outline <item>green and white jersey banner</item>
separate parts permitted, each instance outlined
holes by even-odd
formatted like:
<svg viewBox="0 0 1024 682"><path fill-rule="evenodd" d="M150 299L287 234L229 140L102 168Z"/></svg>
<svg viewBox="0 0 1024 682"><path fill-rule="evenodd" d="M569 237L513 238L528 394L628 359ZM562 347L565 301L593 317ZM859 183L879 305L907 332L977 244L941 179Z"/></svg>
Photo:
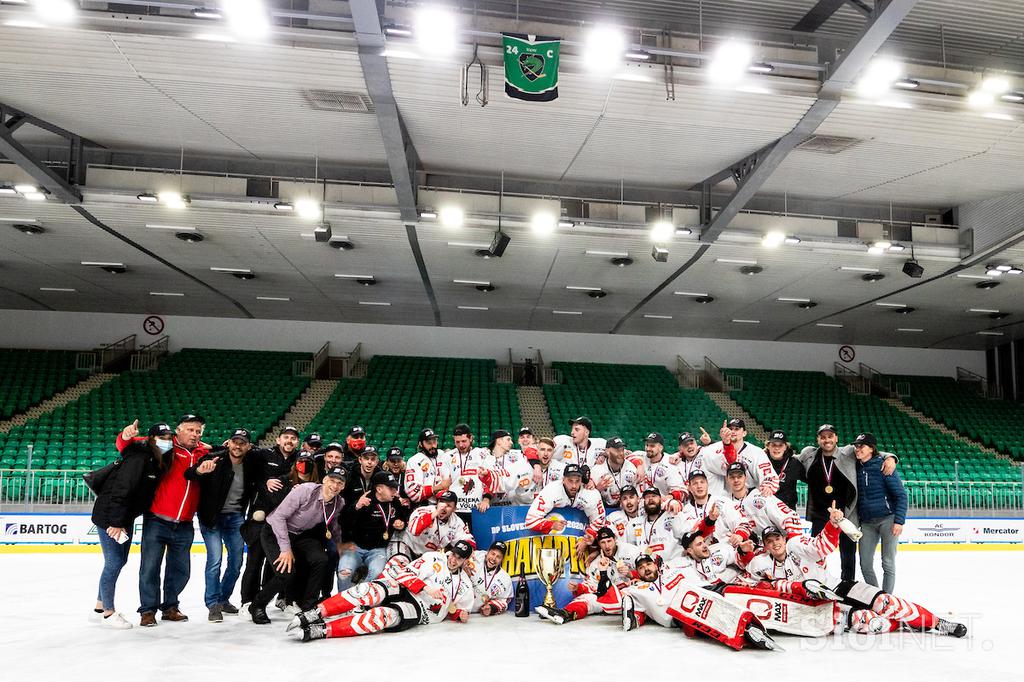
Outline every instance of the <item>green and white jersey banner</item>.
<svg viewBox="0 0 1024 682"><path fill-rule="evenodd" d="M558 71L560 47L560 39L509 33L504 33L503 38L506 95L512 98L529 101L552 101L558 98Z"/></svg>

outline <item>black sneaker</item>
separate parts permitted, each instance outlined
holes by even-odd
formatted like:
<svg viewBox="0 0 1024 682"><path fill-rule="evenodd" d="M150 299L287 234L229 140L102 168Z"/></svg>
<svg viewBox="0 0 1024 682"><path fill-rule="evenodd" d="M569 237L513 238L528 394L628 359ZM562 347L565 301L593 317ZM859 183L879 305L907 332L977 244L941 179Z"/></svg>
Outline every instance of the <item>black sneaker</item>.
<svg viewBox="0 0 1024 682"><path fill-rule="evenodd" d="M266 612L265 608L251 603L248 609L253 623L261 625L270 624L271 622Z"/></svg>
<svg viewBox="0 0 1024 682"><path fill-rule="evenodd" d="M940 618L934 630L943 634L947 634L957 638L962 638L966 636L967 632L967 627L963 624L950 621Z"/></svg>
<svg viewBox="0 0 1024 682"><path fill-rule="evenodd" d="M219 623L223 622L223 614L222 609L220 605L215 605L209 608L209 612L208 621L212 623Z"/></svg>
<svg viewBox="0 0 1024 682"><path fill-rule="evenodd" d="M224 615L238 615L240 610L229 602L225 602L220 605L221 610Z"/></svg>

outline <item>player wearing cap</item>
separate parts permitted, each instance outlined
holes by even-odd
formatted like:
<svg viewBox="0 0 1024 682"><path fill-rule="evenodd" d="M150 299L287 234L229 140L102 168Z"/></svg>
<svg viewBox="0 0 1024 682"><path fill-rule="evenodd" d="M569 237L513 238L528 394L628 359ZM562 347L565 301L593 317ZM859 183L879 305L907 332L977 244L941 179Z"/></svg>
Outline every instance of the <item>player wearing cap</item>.
<svg viewBox="0 0 1024 682"><path fill-rule="evenodd" d="M279 431L273 447L255 449L247 456L252 460L260 463L261 479L267 491L272 493L278 491L282 486L281 479L287 476L293 465L299 452L299 442L300 434L297 428L293 426L287 425ZM326 476L326 470L322 470L321 474Z"/></svg>
<svg viewBox="0 0 1024 682"><path fill-rule="evenodd" d="M704 445L701 451L703 469L708 477L709 488L712 495L726 496L725 474L727 466L733 462L740 462L744 467L748 477L748 487L760 489L765 495L774 495L779 486L778 476L764 450L744 440L747 434L744 419L734 418L724 422L719 432L721 441ZM701 440L710 440L705 431Z"/></svg>
<svg viewBox="0 0 1024 682"><path fill-rule="evenodd" d="M526 448L535 447L537 442L536 436L531 428L527 426L524 426L519 429L517 436L517 444L520 450L526 453Z"/></svg>
<svg viewBox="0 0 1024 682"><path fill-rule="evenodd" d="M598 531L597 540L597 553L590 558L587 568L587 575L591 583L596 585L605 574L611 583L619 589L624 589L631 581L633 577L633 568L637 557L642 554L641 549L630 543L619 540L614 530L608 525Z"/></svg>
<svg viewBox="0 0 1024 682"><path fill-rule="evenodd" d="M606 441L604 462L597 464L591 468L591 479L594 483L594 488L601 493L604 505L618 508L621 491L625 486L634 487L638 485L640 476L634 464L626 459L626 444L620 437L614 437Z"/></svg>
<svg viewBox="0 0 1024 682"><path fill-rule="evenodd" d="M315 456L319 453L323 445L322 436L318 433L314 432L307 435L303 440L301 446L301 450L309 453Z"/></svg>
<svg viewBox="0 0 1024 682"><path fill-rule="evenodd" d="M404 487L406 463L404 457L404 453L401 447L393 446L388 449L384 460L381 465L381 469L392 473L399 482L399 496L395 501L408 509L411 504L407 495Z"/></svg>
<svg viewBox="0 0 1024 682"><path fill-rule="evenodd" d="M689 480L690 472L696 469L702 469L702 462L703 458L700 454L701 448L694 435L688 432L679 434L677 453L670 457L670 463L674 464L678 468L683 481L688 482Z"/></svg>
<svg viewBox="0 0 1024 682"><path fill-rule="evenodd" d="M447 490L437 495L437 504L421 506L413 510L406 525L404 537L395 551L414 557L433 551L438 551L460 539L466 539L475 544L464 521L456 513L458 498L455 492Z"/></svg>
<svg viewBox="0 0 1024 682"><path fill-rule="evenodd" d="M581 416L571 420L571 433L567 435L558 435L553 439L555 443L554 459L583 466L595 466L603 454L606 440L599 438L591 438L593 424L589 417Z"/></svg>
<svg viewBox="0 0 1024 682"><path fill-rule="evenodd" d="M741 508L722 497L713 497L709 494L707 477L701 469L695 469L690 472L689 487L689 495L680 513L676 515L673 525L673 534L676 539L681 541L684 535L693 531L699 531L712 542L723 542L735 547L752 536L753 524L743 513Z"/></svg>
<svg viewBox="0 0 1024 682"><path fill-rule="evenodd" d="M803 598L830 599L840 602L848 611L845 623L850 629L863 633L888 632L904 626L918 630L931 630L961 638L968 633L965 625L939 618L922 606L887 593L875 586L856 580L837 579L827 572L826 558L835 551L841 534L839 524L844 518L843 512L834 505L830 509L830 519L818 535L811 537L801 535L786 538L782 529L771 527L764 532L764 551L740 560L747 561L746 568L753 576L768 582L777 591Z"/></svg>
<svg viewBox="0 0 1024 682"><path fill-rule="evenodd" d="M392 557L386 564L380 578L362 583L329 598L315 607L297 615L289 624L286 631L302 641L372 634L388 631L397 632L422 624L426 625L439 622L469 608L473 592L468 590L459 591L453 576L460 574L465 562L472 554L472 544L459 540L445 553L432 551L413 561L401 555ZM358 610L357 615L346 615Z"/></svg>
<svg viewBox="0 0 1024 682"><path fill-rule="evenodd" d="M449 489L452 482L450 470L446 462L438 457L438 436L432 429L426 428L421 431L418 438L418 452L407 461L405 473L405 490L411 502L415 505L429 504L436 500L436 495Z"/></svg>
<svg viewBox="0 0 1024 682"><path fill-rule="evenodd" d="M750 490L747 486L747 476L740 463L736 462L729 465L726 478L730 502L736 506L744 516L752 522L755 530L759 536L767 527L781 528L789 536L802 534L802 523L798 514L775 496L765 496L758 490Z"/></svg>
<svg viewBox="0 0 1024 682"><path fill-rule="evenodd" d="M583 488L581 471L579 465L571 463L566 465L563 471L563 478L559 481L554 481L543 488L533 501L527 513L525 524L527 529L540 533L561 533L566 527L566 520L547 516L555 509L564 507L580 509L587 515L589 523L578 543L577 548L580 553L586 550L596 537L599 530L606 525L605 510L599 493L595 490Z"/></svg>
<svg viewBox="0 0 1024 682"><path fill-rule="evenodd" d="M643 492L642 498L643 508L642 513L631 521L627 534L630 542L638 547L645 553L665 562L680 554L679 544L673 534L674 523L676 515L665 508L660 490L656 486L648 485Z"/></svg>
<svg viewBox="0 0 1024 682"><path fill-rule="evenodd" d="M337 572L338 592L344 591L352 586L352 576L358 568L365 567L367 579L372 580L379 575L385 563L387 548L391 535L404 529L408 511L397 502L399 482L390 472L377 471L372 474L367 491L344 509L341 516L342 544L338 547L341 553Z"/></svg>
<svg viewBox="0 0 1024 682"><path fill-rule="evenodd" d="M491 434L486 455L482 467L488 473L481 476L485 481L491 498L489 502L501 506L530 504L533 500L533 470L521 452L513 449L511 435L506 430L497 430Z"/></svg>
<svg viewBox="0 0 1024 682"><path fill-rule="evenodd" d="M685 495L685 484L680 471L677 466L671 463L664 451L664 438L660 433L652 432L646 436L641 476L644 486L653 486L658 489L665 505L665 509L673 514L680 511L682 501Z"/></svg>
<svg viewBox="0 0 1024 682"><path fill-rule="evenodd" d="M797 506L797 482L802 481L806 482L806 471L803 465L796 456L788 440L786 432L781 430L773 430L770 434L765 449L773 467L779 479L779 490L774 494L791 509L795 510Z"/></svg>
<svg viewBox="0 0 1024 682"><path fill-rule="evenodd" d="M490 495L485 488L483 480L490 480L491 472L482 469L487 453L483 448L474 447L474 437L469 426L463 423L455 426L453 430L454 448L443 453L438 459L443 458L449 469L452 480L452 489L459 495L457 513L471 528L472 511L478 508L482 511L486 509L490 502Z"/></svg>
<svg viewBox="0 0 1024 682"><path fill-rule="evenodd" d="M858 522L857 505L857 478L855 449L853 445L839 447L836 427L831 424L822 424L817 430L817 447L805 447L797 458L806 469L808 497L805 516L811 524L811 535L818 535L829 521L829 510L834 503L855 526ZM856 542L843 533L839 539L841 575L844 580L853 580L856 575ZM884 461L880 469L884 475L891 475L899 459L891 453L879 452Z"/></svg>
<svg viewBox="0 0 1024 682"><path fill-rule="evenodd" d="M619 508L609 512L607 516L607 524L615 533L619 541L632 544L632 521L640 516L640 499L636 486L626 485L620 491Z"/></svg>
<svg viewBox="0 0 1024 682"><path fill-rule="evenodd" d="M671 566L678 569L686 580L702 586L713 586L720 583L730 583L735 581L747 572L738 565L741 557L754 551L753 542L749 539L741 542L735 548L726 543L709 544L701 531L697 530L683 535L679 543L683 550L682 554L671 562Z"/></svg>
<svg viewBox="0 0 1024 682"><path fill-rule="evenodd" d="M350 468L344 493L344 498L347 505L353 505L363 496L369 497L372 491L372 479L375 473L380 470L380 460L378 450L372 445L364 448L357 456L356 465Z"/></svg>
<svg viewBox="0 0 1024 682"><path fill-rule="evenodd" d="M358 455L367 447L367 436L363 427L357 425L351 427L348 432L345 439L342 466L349 471L357 465Z"/></svg>
<svg viewBox="0 0 1024 682"><path fill-rule="evenodd" d="M512 579L501 566L508 548L503 541L495 541L486 552L477 550L471 559L467 561L462 570L469 577L474 597L470 613L479 613L483 616L494 616L505 612L513 594Z"/></svg>

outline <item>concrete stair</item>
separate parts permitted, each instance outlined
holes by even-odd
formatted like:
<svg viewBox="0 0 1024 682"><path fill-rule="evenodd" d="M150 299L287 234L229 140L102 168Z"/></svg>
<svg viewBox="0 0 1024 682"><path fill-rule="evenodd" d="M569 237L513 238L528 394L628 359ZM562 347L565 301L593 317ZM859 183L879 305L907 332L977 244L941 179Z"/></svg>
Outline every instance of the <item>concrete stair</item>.
<svg viewBox="0 0 1024 682"><path fill-rule="evenodd" d="M769 436L766 429L756 421L756 419L731 398L728 393L720 392L706 391L707 395L726 413L729 418L740 418L744 420L748 434L756 439L759 443L764 444ZM713 441L717 441L720 424L705 426Z"/></svg>
<svg viewBox="0 0 1024 682"><path fill-rule="evenodd" d="M339 380L320 380L314 379L309 386L289 409L282 419L277 422L259 442L259 447L268 447L274 444L280 428L289 425L303 431L323 407L334 391L338 384Z"/></svg>
<svg viewBox="0 0 1024 682"><path fill-rule="evenodd" d="M533 431L536 437L552 437L556 434L544 393L540 387L534 386L518 386L516 390L522 425L530 427Z"/></svg>
<svg viewBox="0 0 1024 682"><path fill-rule="evenodd" d="M96 373L22 413L0 422L0 432L8 433L13 427L23 425L28 421L68 404L101 386L116 377L117 373Z"/></svg>
<svg viewBox="0 0 1024 682"><path fill-rule="evenodd" d="M889 404L927 426L950 436L959 441L973 445L985 452L1003 460L1012 461L1010 457L977 441L971 439L939 422L919 411L907 405L898 399L892 398L883 398L884 401Z"/></svg>

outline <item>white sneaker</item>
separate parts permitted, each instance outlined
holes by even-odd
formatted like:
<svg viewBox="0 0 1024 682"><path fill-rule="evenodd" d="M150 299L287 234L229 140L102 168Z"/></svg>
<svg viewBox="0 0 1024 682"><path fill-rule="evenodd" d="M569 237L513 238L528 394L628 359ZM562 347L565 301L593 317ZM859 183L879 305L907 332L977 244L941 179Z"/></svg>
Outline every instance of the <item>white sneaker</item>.
<svg viewBox="0 0 1024 682"><path fill-rule="evenodd" d="M121 630L133 629L133 625L127 620L118 611L109 616L102 618L102 626L112 629Z"/></svg>

